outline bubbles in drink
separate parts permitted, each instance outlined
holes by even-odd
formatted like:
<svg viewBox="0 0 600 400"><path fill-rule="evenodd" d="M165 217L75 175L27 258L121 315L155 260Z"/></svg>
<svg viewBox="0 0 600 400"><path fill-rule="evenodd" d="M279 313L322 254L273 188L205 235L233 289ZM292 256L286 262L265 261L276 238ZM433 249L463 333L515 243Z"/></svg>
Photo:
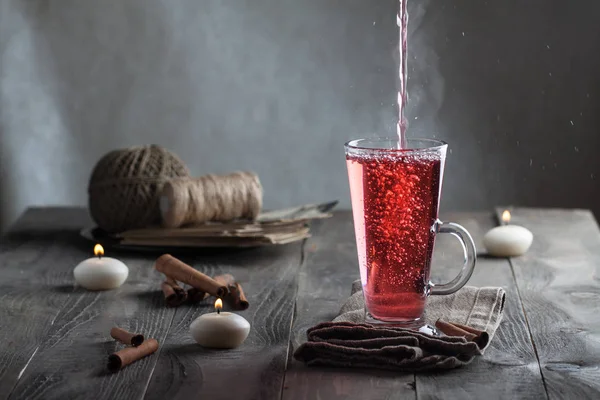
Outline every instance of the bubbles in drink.
<svg viewBox="0 0 600 400"><path fill-rule="evenodd" d="M405 154L401 151L393 151L388 154L348 155L347 159L362 281L367 308L374 317L383 320L398 320L399 315L406 320L417 320L423 312L428 287L430 262L434 243L434 234L430 229L436 219L440 187L441 158L440 154Z"/></svg>

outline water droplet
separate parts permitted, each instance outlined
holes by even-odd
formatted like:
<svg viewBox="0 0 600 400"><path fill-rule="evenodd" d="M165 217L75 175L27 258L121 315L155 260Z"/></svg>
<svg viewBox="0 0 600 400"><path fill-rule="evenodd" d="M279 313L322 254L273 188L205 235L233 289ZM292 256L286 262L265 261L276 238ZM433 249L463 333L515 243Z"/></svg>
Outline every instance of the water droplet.
<svg viewBox="0 0 600 400"><path fill-rule="evenodd" d="M543 166L542 164L542 170L545 170L546 169L544 164Z"/></svg>
<svg viewBox="0 0 600 400"><path fill-rule="evenodd" d="M377 25L376 24L375 20L374 22L373 20L373 26Z"/></svg>
<svg viewBox="0 0 600 400"><path fill-rule="evenodd" d="M576 145L574 148L575 152L579 152L579 149Z"/></svg>
<svg viewBox="0 0 600 400"><path fill-rule="evenodd" d="M550 45L546 45L547 49L550 49Z"/></svg>
<svg viewBox="0 0 600 400"><path fill-rule="evenodd" d="M574 122L571 120L570 122L572 126L574 126Z"/></svg>
<svg viewBox="0 0 600 400"><path fill-rule="evenodd" d="M518 139L516 142L517 147L518 146L520 146L520 142Z"/></svg>
<svg viewBox="0 0 600 400"><path fill-rule="evenodd" d="M552 74L552 73L550 72L548 73L551 78Z"/></svg>
<svg viewBox="0 0 600 400"><path fill-rule="evenodd" d="M595 180L595 174L593 173L591 173L590 176L592 180Z"/></svg>
<svg viewBox="0 0 600 400"><path fill-rule="evenodd" d="M465 36L465 32L462 32L462 36L464 37Z"/></svg>
<svg viewBox="0 0 600 400"><path fill-rule="evenodd" d="M529 166L532 167L533 163L533 159L530 159Z"/></svg>
<svg viewBox="0 0 600 400"><path fill-rule="evenodd" d="M418 118L418 116L414 116L416 117L413 119L417 120Z"/></svg>

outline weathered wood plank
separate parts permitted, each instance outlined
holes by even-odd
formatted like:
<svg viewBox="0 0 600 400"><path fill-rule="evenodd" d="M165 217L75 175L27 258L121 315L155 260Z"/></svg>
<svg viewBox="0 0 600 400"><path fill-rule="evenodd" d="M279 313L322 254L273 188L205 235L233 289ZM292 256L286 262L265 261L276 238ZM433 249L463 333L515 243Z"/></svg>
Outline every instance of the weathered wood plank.
<svg viewBox="0 0 600 400"><path fill-rule="evenodd" d="M332 219L323 221L314 230L305 247L306 258L300 272L296 302L296 313L291 341L292 352L306 339L306 330L317 323L330 320L336 316L344 299L349 296L351 284L359 275L352 219L349 212L337 212ZM354 371L325 368L307 368L302 363L292 360L286 373L283 395L283 399L376 399L415 398L414 381L414 374L401 374L384 371Z"/></svg>
<svg viewBox="0 0 600 400"><path fill-rule="evenodd" d="M13 294L3 298L2 304L8 306L8 313L14 313L18 310L21 321L9 328L13 340L22 341L18 333L22 330L35 332L32 342L35 348L24 369L20 371L11 394L11 398L53 399L94 397L110 399L121 398L140 398L144 394L158 356L153 356L132 365L116 374L109 374L106 370L106 362L108 355L120 347L109 336L110 327L117 325L142 333L163 342L175 311L164 307L162 295L153 283L161 279L152 267L155 257L118 255L130 268L129 280L119 289L102 292L90 292L74 286L72 271L76 263L91 255L91 245L78 239L78 229L90 221L76 218L82 213L65 211L53 214L58 218L67 220L77 229L56 235L51 250L42 256L37 269L28 271L32 280L15 282L2 278L2 282L12 284ZM43 230L32 221L25 228L17 227L20 232L36 232L34 237L42 237ZM50 215L41 213L40 226L54 218ZM18 248L28 256L36 254L33 248ZM12 351L20 351L16 345ZM27 265L20 268L27 269Z"/></svg>
<svg viewBox="0 0 600 400"><path fill-rule="evenodd" d="M546 387L550 398L600 399L600 232L592 214L588 211L578 210L534 209L518 208L511 211L513 218L511 223L527 227L534 233L534 242L529 252L523 256L511 260L529 326L538 355ZM499 207L497 214L501 214L504 209Z"/></svg>
<svg viewBox="0 0 600 400"><path fill-rule="evenodd" d="M86 398L92 394L97 399L142 398L157 360L156 354L130 366L115 374L109 374L106 369L108 355L123 347L110 338L109 332L111 327L120 326L130 330L143 333L147 338L155 338L162 344L175 311L165 308L162 294L149 282L159 279L152 269L153 259L137 260L121 257L130 268L130 278L120 289L97 293L76 289L71 296L78 298L74 304L63 307L56 318L47 338L41 345L12 393L17 398L63 399L68 398Z"/></svg>
<svg viewBox="0 0 600 400"><path fill-rule="evenodd" d="M523 398L538 399L547 398L538 364L526 325L518 293L508 260L480 256L475 271L468 284L474 286L502 286L506 291L506 301L504 318L490 346L483 357L475 359L472 364L462 368L440 373L418 374L416 387L418 399L432 399L453 398L468 399ZM456 239L442 235L437 238L432 271L433 282L447 282L457 274L462 264L462 250ZM457 213L448 215L445 219L459 223L467 228L473 237L481 255L483 248L481 241L485 232L497 224L493 213Z"/></svg>
<svg viewBox="0 0 600 400"><path fill-rule="evenodd" d="M146 395L146 399L187 399L200 397L212 399L280 399L287 359L287 353L297 287L297 276L302 257L302 244L297 243L280 247L249 250L216 256L182 258L188 263L208 274L231 273L241 282L250 302L250 309L238 313L248 319L251 325L250 335L241 347L231 350L211 350L202 348L194 342L189 333L189 324L202 313L214 311L211 301L199 306L183 306L178 308L174 320Z"/></svg>
<svg viewBox="0 0 600 400"><path fill-rule="evenodd" d="M70 280L73 272L57 267L61 264L72 265L82 259L83 253L76 249L64 255L63 249L74 237L72 229L75 222L84 223L88 221L87 213L77 210L68 212L64 209L47 213L40 208L27 210L0 241L0 399L6 399L45 339L61 309L73 305L77 300L71 297L68 288L60 292Z"/></svg>

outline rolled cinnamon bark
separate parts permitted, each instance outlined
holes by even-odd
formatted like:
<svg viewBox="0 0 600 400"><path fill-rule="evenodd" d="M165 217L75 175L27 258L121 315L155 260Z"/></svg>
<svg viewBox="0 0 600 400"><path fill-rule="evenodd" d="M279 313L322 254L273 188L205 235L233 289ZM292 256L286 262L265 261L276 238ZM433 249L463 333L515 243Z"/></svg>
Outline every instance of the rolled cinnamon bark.
<svg viewBox="0 0 600 400"><path fill-rule="evenodd" d="M476 334L472 333L461 328L451 323L438 319L434 325L447 336L456 336L465 337L469 341L473 341L477 336Z"/></svg>
<svg viewBox="0 0 600 400"><path fill-rule="evenodd" d="M172 279L179 281L218 297L222 297L227 294L228 290L226 286L220 284L210 277L206 275L168 254L165 254L158 258L155 264L156 269Z"/></svg>
<svg viewBox="0 0 600 400"><path fill-rule="evenodd" d="M477 343L481 348L486 347L489 342L489 334L485 331L481 331L465 325L455 323L451 323L456 327L475 335L476 335L475 339L473 341Z"/></svg>
<svg viewBox="0 0 600 400"><path fill-rule="evenodd" d="M130 364L142 358L154 353L158 349L159 345L156 339L147 339L139 347L128 347L110 355L108 359L108 369L113 372L117 371Z"/></svg>
<svg viewBox="0 0 600 400"><path fill-rule="evenodd" d="M177 281L172 278L166 275L165 282L174 287L180 287Z"/></svg>
<svg viewBox="0 0 600 400"><path fill-rule="evenodd" d="M235 284L229 287L229 294L225 298L229 305L236 310L245 310L249 307L249 303L246 298L242 288L240 284L236 282Z"/></svg>
<svg viewBox="0 0 600 400"><path fill-rule="evenodd" d="M203 300L209 296L209 295L200 289L198 289L193 287L188 289L187 294L188 301L193 304L201 302Z"/></svg>
<svg viewBox="0 0 600 400"><path fill-rule="evenodd" d="M111 337L120 342L124 344L129 345L136 347L140 345L144 342L144 337L142 334L132 333L118 327L113 327L110 332Z"/></svg>
<svg viewBox="0 0 600 400"><path fill-rule="evenodd" d="M193 304L197 303L202 301L211 295L199 289L195 288L191 288L187 291L189 302ZM234 284L235 278L230 274L224 274L222 275L218 275L212 278L221 285L230 288L230 286Z"/></svg>
<svg viewBox="0 0 600 400"><path fill-rule="evenodd" d="M245 310L250 306L246 298L242 288L240 284L236 282L234 277L230 274L223 274L214 277L214 280L218 282L223 285L227 286L229 291L222 299L231 307L236 310Z"/></svg>
<svg viewBox="0 0 600 400"><path fill-rule="evenodd" d="M187 297L187 293L184 289L177 285L174 286L169 283L169 281L166 281L161 284L161 288L163 292L167 306L172 307L176 307L182 304L186 301Z"/></svg>
<svg viewBox="0 0 600 400"><path fill-rule="evenodd" d="M223 275L218 275L213 278L213 279L221 285L224 286L228 287L234 285L235 281L235 278L230 274L221 274Z"/></svg>

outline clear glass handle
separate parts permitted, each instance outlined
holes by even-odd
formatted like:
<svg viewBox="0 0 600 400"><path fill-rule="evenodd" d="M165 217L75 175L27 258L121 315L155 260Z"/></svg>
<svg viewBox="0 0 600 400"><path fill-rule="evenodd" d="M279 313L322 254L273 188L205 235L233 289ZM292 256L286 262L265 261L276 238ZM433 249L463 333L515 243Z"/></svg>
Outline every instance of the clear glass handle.
<svg viewBox="0 0 600 400"><path fill-rule="evenodd" d="M430 282L431 291L430 295L445 295L454 293L463 287L469 280L474 270L476 263L476 248L473 239L467 230L460 225L453 223L447 223L437 220L433 227L436 233L446 233L450 234L458 239L463 247L464 255L464 264L458 275L451 281L445 284L434 284Z"/></svg>

